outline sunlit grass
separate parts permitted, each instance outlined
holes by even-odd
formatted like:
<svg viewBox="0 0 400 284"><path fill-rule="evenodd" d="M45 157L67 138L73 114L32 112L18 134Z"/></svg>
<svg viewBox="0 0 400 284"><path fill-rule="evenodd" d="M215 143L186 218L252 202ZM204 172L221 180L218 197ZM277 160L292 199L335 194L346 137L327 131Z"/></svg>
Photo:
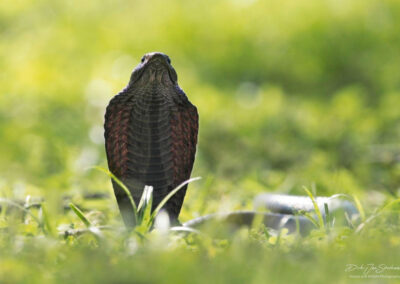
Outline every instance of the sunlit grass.
<svg viewBox="0 0 400 284"><path fill-rule="evenodd" d="M295 283L343 283L354 281L345 270L347 264L380 264L399 266L400 247L399 202L400 166L400 95L399 59L400 2L395 0L317 1L246 1L242 0L202 1L60 1L0 1L0 283ZM87 169L96 165L106 168L103 132L104 112L109 99L127 85L131 72L144 53L157 50L168 53L178 74L178 83L198 109L200 117L199 141L192 176L203 176L203 180L189 185L180 217L182 223L202 215L254 209L253 199L260 193L271 192L337 198L352 202L359 213L359 219L353 220L347 215L341 223L328 207L314 209L318 212L307 214L315 229L306 237L264 227L259 223L233 232L219 224L207 232L165 226L165 215L151 212L151 188L147 187L143 200L134 211L138 227L130 230L124 228L108 175ZM383 279L396 283L397 279ZM392 271L386 275L398 275Z"/></svg>

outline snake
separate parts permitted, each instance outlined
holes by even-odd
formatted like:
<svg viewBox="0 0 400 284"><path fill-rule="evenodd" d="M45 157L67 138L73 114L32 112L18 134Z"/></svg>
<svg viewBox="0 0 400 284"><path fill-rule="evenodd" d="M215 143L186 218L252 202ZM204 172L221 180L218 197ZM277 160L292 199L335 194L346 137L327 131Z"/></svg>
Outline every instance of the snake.
<svg viewBox="0 0 400 284"><path fill-rule="evenodd" d="M190 101L178 84L177 74L171 63L170 56L160 52L152 52L144 55L138 65L133 71L127 86L119 93L111 99L106 109L104 126L105 146L109 170L127 187L137 207L140 201L145 185L153 186L153 197L152 210L154 210L167 195L179 185L190 178L195 158L199 125L199 116L196 108ZM305 217L296 215L299 211L308 212L315 210L314 205L308 197L265 194L255 202L260 203L271 212L261 213L254 211L240 211L221 214L211 214L188 221L183 226L195 228L214 221L227 223L237 226L250 226L256 217L260 217L266 226L273 228L287 227L292 232L299 226L302 233L307 233L312 227L312 222ZM112 179L112 184L121 215L126 226L131 227L135 226L134 212L129 197L119 183ZM180 224L178 219L187 189L186 184L182 189L175 193L163 206L173 224ZM326 203L335 211L344 211L350 216L356 215L357 211L352 204L340 202L335 204L328 197L317 197L317 203L323 213Z"/></svg>
<svg viewBox="0 0 400 284"><path fill-rule="evenodd" d="M106 109L104 127L105 145L109 170L128 188L137 206L138 205L145 185L153 186L153 196L152 211L174 189L183 182L189 179L192 171L196 150L199 118L197 109L189 100L185 93L178 85L177 74L171 63L169 56L160 52L152 52L144 55L139 64L132 73L128 84L122 91L112 98ZM131 227L135 225L134 214L129 197L116 181L111 180L116 198L124 223ZM163 207L170 217L171 222L177 222L187 189L187 184L182 189L172 196Z"/></svg>

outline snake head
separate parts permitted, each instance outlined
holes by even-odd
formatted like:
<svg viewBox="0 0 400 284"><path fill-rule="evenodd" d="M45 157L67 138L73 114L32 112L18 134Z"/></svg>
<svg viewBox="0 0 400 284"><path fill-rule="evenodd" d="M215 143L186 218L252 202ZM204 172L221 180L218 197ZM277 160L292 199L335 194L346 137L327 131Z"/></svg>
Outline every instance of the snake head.
<svg viewBox="0 0 400 284"><path fill-rule="evenodd" d="M133 71L131 77L130 84L139 84L146 85L150 83L160 83L164 85L173 85L177 84L177 74L175 70L172 66L169 56L163 53L159 52L152 52L146 54L142 57L141 62Z"/></svg>

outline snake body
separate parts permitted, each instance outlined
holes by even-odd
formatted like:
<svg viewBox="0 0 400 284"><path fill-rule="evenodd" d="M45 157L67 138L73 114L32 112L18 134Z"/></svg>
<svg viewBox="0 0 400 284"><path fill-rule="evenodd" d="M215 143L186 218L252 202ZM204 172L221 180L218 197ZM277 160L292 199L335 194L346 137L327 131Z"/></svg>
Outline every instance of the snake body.
<svg viewBox="0 0 400 284"><path fill-rule="evenodd" d="M169 57L161 53L149 53L144 56L141 62L132 73L128 86L111 100L106 110L105 119L105 137L107 158L110 171L127 186L137 206L138 205L145 185L150 185L154 187L153 198L153 210L169 192L190 177L195 157L198 129L198 115L196 107L192 105L183 91L178 85L176 72L170 63ZM256 207L264 206L272 213L259 213L255 211L247 211L233 212L226 214L212 214L195 219L182 225L189 227L198 227L213 221L222 222L237 226L251 225L256 217L261 218L266 226L275 229L285 227L292 231L299 227L301 233L306 233L311 229L313 224L305 217L292 215L302 211L309 212L314 211L314 204L306 197L265 194L255 199ZM128 227L135 226L133 210L128 197L125 192L116 182L112 181L115 194L124 222ZM330 198L323 198L316 198L321 213L328 204L332 213L336 211L345 211L349 217L357 215L357 211L352 204ZM172 222L177 221L182 205L186 191L186 185L182 190L178 191L164 206Z"/></svg>
<svg viewBox="0 0 400 284"><path fill-rule="evenodd" d="M154 187L153 198L153 210L168 193L190 177L195 157L198 128L198 115L196 107L192 105L183 91L178 85L176 72L170 63L169 57L161 53L149 53L144 56L141 63L133 72L128 86L111 100L106 110L105 119L105 137L107 158L110 171L127 186L137 206L138 205L145 185L150 185ZM124 221L127 226L134 226L133 212L128 197L116 182L112 181L115 194ZM186 187L174 195L164 207L173 222L178 219L186 191Z"/></svg>

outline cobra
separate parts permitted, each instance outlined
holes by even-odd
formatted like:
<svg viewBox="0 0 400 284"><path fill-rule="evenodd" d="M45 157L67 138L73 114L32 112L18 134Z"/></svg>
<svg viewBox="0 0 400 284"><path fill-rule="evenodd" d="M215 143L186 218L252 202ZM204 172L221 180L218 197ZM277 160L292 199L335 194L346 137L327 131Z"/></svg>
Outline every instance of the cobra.
<svg viewBox="0 0 400 284"><path fill-rule="evenodd" d="M105 143L108 165L111 172L127 186L137 206L138 205L145 185L150 185L154 187L153 196L153 211L170 191L190 177L195 158L198 130L198 115L196 107L191 103L177 82L177 75L168 56L159 52L153 52L144 55L140 63L134 70L128 84L121 92L111 99L105 114ZM135 225L132 210L128 196L116 182L112 181L113 186L118 205L125 224L130 227ZM186 191L186 186L170 198L163 207L169 215L172 222L176 222L180 212Z"/></svg>
<svg viewBox="0 0 400 284"><path fill-rule="evenodd" d="M190 177L195 158L198 130L198 115L196 107L191 103L177 82L177 75L168 56L159 52L145 54L140 63L133 72L126 88L113 98L106 109L105 120L105 141L108 164L110 171L127 186L137 206L146 184L154 186L153 199L153 210L172 190ZM277 195L265 194L256 199L257 207L263 206L272 213L259 213L255 211L239 211L226 214L212 214L191 220L182 225L188 227L199 227L212 221L225 222L237 226L250 226L257 215L261 217L266 226L275 229L285 227L294 232L298 223L300 232L306 233L314 226L307 217L298 216L296 211L312 212L315 206L308 198L299 196ZM118 205L125 224L129 227L134 226L134 213L128 197L123 189L113 180L113 186ZM357 210L351 203L344 201L333 202L335 198L319 197L315 199L321 211L328 205L332 212L346 213L350 216L358 216ZM173 223L177 223L187 187L187 185L168 200L164 207Z"/></svg>

